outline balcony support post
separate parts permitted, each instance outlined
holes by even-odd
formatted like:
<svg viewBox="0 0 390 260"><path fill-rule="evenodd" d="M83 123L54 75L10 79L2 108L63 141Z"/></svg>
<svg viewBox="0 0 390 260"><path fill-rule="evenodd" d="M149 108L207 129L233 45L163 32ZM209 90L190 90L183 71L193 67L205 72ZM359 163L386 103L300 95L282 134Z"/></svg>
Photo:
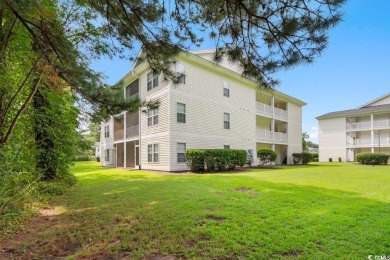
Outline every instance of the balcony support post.
<svg viewBox="0 0 390 260"><path fill-rule="evenodd" d="M371 128L370 126L371 132L371 153L374 153L374 142L375 144L374 137L375 139L374 134L374 123L373 114L370 115L371 124Z"/></svg>

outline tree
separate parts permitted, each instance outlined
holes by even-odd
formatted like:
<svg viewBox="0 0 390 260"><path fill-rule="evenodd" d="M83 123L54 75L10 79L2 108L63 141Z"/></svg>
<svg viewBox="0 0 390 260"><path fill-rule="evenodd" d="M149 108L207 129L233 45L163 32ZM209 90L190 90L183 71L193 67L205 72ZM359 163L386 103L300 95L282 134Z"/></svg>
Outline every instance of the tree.
<svg viewBox="0 0 390 260"><path fill-rule="evenodd" d="M302 148L303 152L308 152L308 148L306 139L310 138L309 137L309 134L307 132L303 132L302 135Z"/></svg>

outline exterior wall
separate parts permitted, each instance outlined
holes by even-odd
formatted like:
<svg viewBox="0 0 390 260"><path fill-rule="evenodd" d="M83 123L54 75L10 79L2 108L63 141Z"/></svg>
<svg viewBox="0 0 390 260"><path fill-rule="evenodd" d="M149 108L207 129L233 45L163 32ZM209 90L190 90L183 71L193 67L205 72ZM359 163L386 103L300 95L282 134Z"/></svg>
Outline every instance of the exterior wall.
<svg viewBox="0 0 390 260"><path fill-rule="evenodd" d="M201 148L224 148L224 145L229 145L231 149L251 149L255 152L255 131L256 127L255 100L255 89L244 86L239 83L232 80L227 80L221 76L202 68L187 63L185 64L186 74L186 84L172 85L169 92L170 102L170 148L171 152L170 157L171 163L170 168L172 171L181 170L187 170L186 163L177 163L177 143L186 143L186 149ZM186 105L186 123L178 123L176 112L178 102ZM230 129L224 129L224 113L230 113ZM226 98L223 94L224 81L229 81L230 96Z"/></svg>
<svg viewBox="0 0 390 260"><path fill-rule="evenodd" d="M288 117L288 122L287 131L288 135L287 162L289 164L293 164L292 155L294 153L301 153L302 151L302 107L294 104L292 103L288 103L287 105Z"/></svg>
<svg viewBox="0 0 390 260"><path fill-rule="evenodd" d="M346 154L346 120L345 116L340 118L335 118L325 119L319 120L319 161L325 162L332 158L333 161L338 161L339 156L343 161L347 161Z"/></svg>

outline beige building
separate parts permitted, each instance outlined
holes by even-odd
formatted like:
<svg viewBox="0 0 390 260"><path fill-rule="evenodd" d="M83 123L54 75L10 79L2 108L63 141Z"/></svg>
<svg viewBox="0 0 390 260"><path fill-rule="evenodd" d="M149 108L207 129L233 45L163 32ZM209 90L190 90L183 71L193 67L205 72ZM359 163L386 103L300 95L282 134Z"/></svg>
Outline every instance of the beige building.
<svg viewBox="0 0 390 260"><path fill-rule="evenodd" d="M277 91L259 91L255 82L241 76L239 68L225 60L219 65L212 62L212 51L198 51L190 53L184 51L178 58L174 69L181 77L181 82L176 84L164 79L162 75L155 75L151 70L147 62L136 61L134 67L121 81L124 85L124 98L131 98L138 95L142 100L157 100L161 103L157 109L130 114L124 112L101 124L100 155L102 165L107 166L163 170L170 171L186 170L187 166L184 159L185 149L206 148L244 149L253 163L257 165L256 150L263 148L272 149L278 153L277 164L292 163L291 153L302 152L301 134L302 130L302 107L305 103L295 98Z"/></svg>
<svg viewBox="0 0 390 260"><path fill-rule="evenodd" d="M332 112L317 117L319 124L319 161L329 161L330 157L334 161L341 159L343 161L355 161L355 156L357 153L372 152L390 153L390 93L361 106L356 109Z"/></svg>

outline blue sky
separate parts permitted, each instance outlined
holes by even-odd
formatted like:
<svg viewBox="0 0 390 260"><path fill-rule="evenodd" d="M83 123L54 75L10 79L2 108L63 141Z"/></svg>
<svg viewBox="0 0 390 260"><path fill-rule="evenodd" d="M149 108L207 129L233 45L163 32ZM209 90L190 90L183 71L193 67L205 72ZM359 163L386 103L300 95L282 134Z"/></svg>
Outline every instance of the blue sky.
<svg viewBox="0 0 390 260"><path fill-rule="evenodd" d="M335 28L330 31L328 47L318 59L311 65L302 65L287 71L282 71L274 75L282 82L276 89L308 103L303 109L303 131L309 133L312 141L318 143L318 123L315 117L329 112L355 108L390 92L390 0L374 0L370 1L358 0L349 0L344 7L344 21ZM130 70L132 62L123 60L114 59L97 61L93 64L93 68L106 74L109 84L114 84ZM201 49L213 48L212 43L205 42Z"/></svg>

